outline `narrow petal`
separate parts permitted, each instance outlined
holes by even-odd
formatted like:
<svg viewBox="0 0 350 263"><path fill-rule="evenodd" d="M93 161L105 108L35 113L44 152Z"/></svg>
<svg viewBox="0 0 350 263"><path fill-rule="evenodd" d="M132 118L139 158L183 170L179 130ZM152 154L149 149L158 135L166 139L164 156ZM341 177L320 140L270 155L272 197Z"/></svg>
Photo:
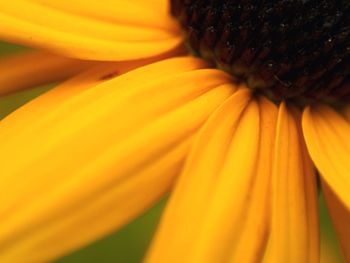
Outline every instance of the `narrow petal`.
<svg viewBox="0 0 350 263"><path fill-rule="evenodd" d="M90 17L101 21L114 22L122 24L133 25L142 27L161 28L167 30L171 29L176 30L175 24L171 19L168 13L169 6L169 1L165 0L135 0L131 1L119 0L104 0L102 6L98 0L85 0L73 5L71 1L67 0L30 0L31 2L36 3L60 10L63 10L75 14Z"/></svg>
<svg viewBox="0 0 350 263"><path fill-rule="evenodd" d="M138 69L127 75L122 78L132 86L139 86L138 82L147 83L157 80L161 76L165 76L193 70L203 68L208 66L204 61L190 57L180 57L166 60L149 65L155 58L132 61L105 63L86 71L62 84L23 106L14 113L8 116L2 121L0 121L0 142L7 141L9 142L12 138L18 141L18 130L24 132L25 129L32 129L34 123L39 122L46 116L52 116L56 109L59 113L59 106L63 105L69 99L71 100L78 95L88 90L89 100L97 99L101 94L99 89L91 89L107 80L123 74L137 68ZM120 90L115 88L116 91Z"/></svg>
<svg viewBox="0 0 350 263"><path fill-rule="evenodd" d="M169 188L185 154L189 140L213 110L234 92L231 87L223 84L230 80L229 76L220 71L207 69L174 71L168 75L160 75L154 80L150 74L148 80L144 78L148 67L152 69L158 66L152 65L108 80L65 100L48 114L41 117L29 128L18 132L18 140L1 141L0 166L1 181L0 214L1 221L0 232L0 262L19 262L24 254L30 262L49 261L58 256L71 251L117 229L143 211L157 200ZM175 65L167 61L158 63L163 67L170 64L169 69L174 69ZM38 253L43 250L47 253Z"/></svg>
<svg viewBox="0 0 350 263"><path fill-rule="evenodd" d="M272 211L270 239L266 256L265 262L298 262L302 263L319 262L319 224L318 222L316 180L314 170L305 148L301 131L299 113L292 109L288 109L283 102L279 110L275 148L274 165L272 183Z"/></svg>
<svg viewBox="0 0 350 263"><path fill-rule="evenodd" d="M27 52L14 55L0 59L0 96L6 94L18 91L23 89L35 87L67 79L72 76L90 67L93 67L96 63L60 57L44 52Z"/></svg>
<svg viewBox="0 0 350 263"><path fill-rule="evenodd" d="M350 177L348 176L350 173L350 141L349 137L350 131L350 123L339 113L327 106L319 105L305 109L303 116L303 130L309 152L313 161L327 183L350 210Z"/></svg>
<svg viewBox="0 0 350 263"><path fill-rule="evenodd" d="M350 213L349 209L345 206L333 191L327 184L328 183L322 182L322 188L327 206L329 212L334 226L337 234L337 236L341 246L343 254L346 260L346 262L350 262L350 229L349 225L350 219Z"/></svg>
<svg viewBox="0 0 350 263"><path fill-rule="evenodd" d="M0 39L11 42L49 50L71 57L94 60L127 60L144 58L161 54L178 46L181 41L181 37L177 29L174 29L174 22L169 19L164 19L166 10L161 14L158 7L153 9L154 5L138 5L137 1L127 4L121 0L113 2L108 1L102 5L93 1L89 1L80 8L81 4L75 3L75 8L67 8L67 4L43 3L33 0L0 1ZM110 14L114 9L115 17L124 12L120 20L102 20L97 14L103 13L108 8ZM154 24L163 25L163 28L146 23L151 16ZM92 4L94 4L94 12L91 14ZM144 26L141 21L145 21Z"/></svg>
<svg viewBox="0 0 350 263"><path fill-rule="evenodd" d="M239 241L247 242L251 233L244 227L254 225L253 219L248 218L249 223L245 224L245 219L251 214L247 207L250 201L250 193L253 187L260 185L255 190L266 194L266 178L260 179L255 183L260 133L259 125L269 126L270 120L262 117L265 123L261 123L258 103L254 100L250 102L250 94L247 90L243 89L237 92L218 109L211 117L201 131L192 150L185 169L170 200L153 243L145 262L202 262L227 262L239 256L234 252L245 252L236 250L239 246ZM255 240L250 236L251 250L247 249L245 253L256 252L255 242L264 240L262 236L266 235L267 221L264 227L255 228L263 231L254 234ZM274 130L273 125L264 132L263 143L267 143L269 131ZM264 105L267 111L273 114L273 108L268 105ZM266 197L263 196L262 204L266 206ZM262 178L268 169L262 169ZM264 190L258 188L265 184Z"/></svg>
<svg viewBox="0 0 350 263"><path fill-rule="evenodd" d="M271 180L274 142L278 110L276 106L268 100L263 97L259 98L260 118L260 140L258 160L255 177L253 181L253 186L250 199L246 204L246 217L242 223L242 230L240 239L237 242L236 247L233 251L231 259L231 263L240 262L261 262L267 244L270 219L270 202Z"/></svg>

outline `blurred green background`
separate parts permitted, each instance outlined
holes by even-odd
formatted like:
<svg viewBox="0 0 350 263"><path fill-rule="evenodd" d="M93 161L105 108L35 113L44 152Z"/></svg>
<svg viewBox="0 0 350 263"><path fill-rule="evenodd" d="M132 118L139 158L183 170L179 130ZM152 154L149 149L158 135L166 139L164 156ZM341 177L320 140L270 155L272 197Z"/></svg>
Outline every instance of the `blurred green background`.
<svg viewBox="0 0 350 263"><path fill-rule="evenodd" d="M58 263L75 263L79 262L88 263L96 262L101 263L137 263L141 262L143 256L149 244L163 209L166 201L162 200L159 204L133 222L126 226L122 229L111 235L74 253L56 261ZM320 198L321 236L321 254L323 259L322 263L335 263L342 262L337 242L322 198ZM7 115L23 104L51 88L51 86L33 88L32 90L21 92L3 97L0 97L0 120ZM0 58L10 54L24 49L24 48L0 42Z"/></svg>
<svg viewBox="0 0 350 263"><path fill-rule="evenodd" d="M105 263L136 263L140 262L148 246L157 224L159 220L160 215L166 201L163 200L149 211L130 224L119 231L73 254L56 261L58 263L74 263L81 262L88 263L92 262ZM37 87L31 90L9 95L4 97L0 97L0 119L1 119L28 101L34 98L44 92L50 89L53 85L49 86L43 87ZM0 57L8 55L12 53L25 50L25 48L0 42Z"/></svg>

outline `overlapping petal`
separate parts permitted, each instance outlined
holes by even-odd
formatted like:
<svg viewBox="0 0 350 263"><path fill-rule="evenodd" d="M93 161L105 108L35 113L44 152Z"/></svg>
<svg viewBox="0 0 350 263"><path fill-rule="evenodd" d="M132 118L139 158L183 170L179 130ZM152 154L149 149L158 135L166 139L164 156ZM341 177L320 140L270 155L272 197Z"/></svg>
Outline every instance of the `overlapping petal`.
<svg viewBox="0 0 350 263"><path fill-rule="evenodd" d="M343 254L346 260L346 262L350 262L350 230L349 226L350 218L350 211L342 202L333 191L327 184L328 183L323 182L322 185L324 196L327 206L329 212L334 226L337 234L337 236L341 246Z"/></svg>
<svg viewBox="0 0 350 263"><path fill-rule="evenodd" d="M213 111L226 100L202 129L168 207L146 261L152 263L202 262L261 262L266 248L264 262L319 262L319 241L315 174L304 143L298 112L282 103L277 116L277 108L264 98L252 97L249 91L243 88L227 99L237 88L227 83L230 79L225 73L206 68L204 62L191 58L179 58L132 70L157 59L155 57L176 49L182 41L178 28L167 12L169 0L106 0L103 4L95 0L87 0L73 6L69 0L14 0L0 2L0 39L39 48L77 59L68 59L40 52L20 56L0 62L0 94L67 78L96 62L87 63L80 60L127 61L102 64L82 74L35 100L0 122L0 219L0 262L21 262L23 254L31 262L47 261L76 249L116 229L132 219L150 206L168 190L181 167L195 133ZM327 106L318 105L307 108L303 115L303 130L310 155L323 176L325 195L337 232L348 260L349 234L345 223L349 221L350 190L350 144L347 137L350 133L349 108L344 111L345 118ZM26 62L35 61L34 67Z"/></svg>
<svg viewBox="0 0 350 263"><path fill-rule="evenodd" d="M264 262L292 262L290 263L298 262L302 263L319 262L319 228L317 208L318 204L317 200L316 181L313 166L309 158L304 144L300 126L300 115L296 110L288 109L283 102L279 109L276 135L274 159L274 166L272 180L272 207L271 230L267 253Z"/></svg>
<svg viewBox="0 0 350 263"><path fill-rule="evenodd" d="M303 115L303 129L308 150L313 161L324 179L346 206L350 209L350 176L350 141L349 137L350 131L350 123L339 113L327 106L323 105L317 105L306 109Z"/></svg>
<svg viewBox="0 0 350 263"><path fill-rule="evenodd" d="M58 95L60 89L64 93L52 109L48 102L54 98L50 95L44 96L27 107L26 111L41 104L51 109L7 140L0 140L1 153L0 162L0 186L2 194L0 198L0 262L20 262L22 255L26 255L27 260L36 262L46 261L75 249L104 235L124 224L155 202L169 187L187 151L188 143L195 132L214 109L233 93L232 86L225 85L231 78L220 71L200 68L204 66L202 62L191 58L180 58L151 65L103 82L95 79L98 73L71 93L75 96L66 96L65 89L70 88L68 84L56 90ZM26 114L19 111L0 123L0 132L11 130L11 123L16 127L16 115ZM160 69L171 73L152 78L148 76L160 73ZM73 90L75 81L69 82ZM39 249L45 245L45 252ZM31 177L26 172L31 170Z"/></svg>
<svg viewBox="0 0 350 263"><path fill-rule="evenodd" d="M28 88L36 87L42 85L64 80L75 75L89 67L93 67L96 63L60 57L46 52L27 52L13 55L6 57L0 59L0 95L2 95Z"/></svg>
<svg viewBox="0 0 350 263"><path fill-rule="evenodd" d="M167 30L171 29L176 30L177 26L168 14L169 6L169 1L165 0L135 0L131 1L125 0L104 0L102 6L98 0L85 0L73 5L71 1L67 0L29 0L32 2L51 7L59 10L63 10L74 14L81 15L104 21L136 26L142 27L161 28Z"/></svg>
<svg viewBox="0 0 350 263"><path fill-rule="evenodd" d="M161 54L174 48L181 42L181 37L169 15L161 7L165 5L160 3L160 7L154 8L155 4L151 2L147 5L144 1L127 2L122 0L114 1L108 1L102 4L99 2L90 0L82 4L80 13L80 6L68 8L67 1L53 1L50 5L47 1L33 0L0 1L0 39L7 41L48 50L71 57L93 60L109 60L117 61L144 58ZM109 9L108 15L103 15L106 9ZM161 29L154 24L162 25ZM142 21L150 21L150 23L142 23ZM119 19L109 19L114 16ZM102 20L101 16L107 18ZM138 2L143 2L139 6Z"/></svg>
<svg viewBox="0 0 350 263"><path fill-rule="evenodd" d="M207 67L208 66L203 60L195 59L188 57L171 59L158 63L152 64L156 58L132 61L105 63L86 71L44 94L38 98L28 103L17 110L15 114L8 115L5 120L0 123L1 128L0 137L0 142L8 142L12 139L19 140L18 129L22 133L26 129L32 129L36 122L42 121L46 116L51 118L55 116L55 112L59 111L59 107L63 105L68 99L71 100L83 92L88 91L89 97L85 100L92 100L97 99L101 95L100 91L92 88L101 83L109 79L125 73L133 69L138 68L134 73L123 77L128 84L137 86L141 83L152 83L160 76L171 75L175 73L179 73ZM140 66L149 65L146 68ZM120 89L115 89L116 93ZM69 115L69 105L67 111ZM62 118L66 117L62 115Z"/></svg>
<svg viewBox="0 0 350 263"><path fill-rule="evenodd" d="M259 154L269 153L269 148L259 149L262 145L267 146L272 141L274 126L273 116L276 111L275 107L264 100L258 102L251 99L249 91L244 89L237 92L216 111L200 132L187 163L185 170L182 174L168 205L148 256L145 262L234 262L237 258L241 260L254 258L258 263L257 254L261 256L266 241L268 224L266 213L260 216L252 211L259 205L263 209L267 207L267 193L269 177L269 162L271 156L265 156L260 160L268 162L264 164L257 161ZM262 168L258 176L257 167ZM261 199L251 199L260 195ZM268 112L272 115L267 117ZM267 129L262 132L263 127Z"/></svg>
<svg viewBox="0 0 350 263"><path fill-rule="evenodd" d="M259 151L256 169L256 174L250 192L250 197L246 205L246 217L241 224L242 230L240 234L240 237L232 254L230 262L261 262L266 248L269 232L269 228L271 209L271 186L273 159L274 143L276 129L277 115L278 111L276 106L267 99L263 97L259 97L260 123L260 134Z"/></svg>

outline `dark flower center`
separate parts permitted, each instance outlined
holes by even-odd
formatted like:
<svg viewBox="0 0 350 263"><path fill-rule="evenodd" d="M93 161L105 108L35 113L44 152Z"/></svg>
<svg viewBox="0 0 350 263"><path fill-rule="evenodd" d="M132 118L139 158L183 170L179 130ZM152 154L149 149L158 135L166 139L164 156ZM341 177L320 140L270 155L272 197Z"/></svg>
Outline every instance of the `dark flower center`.
<svg viewBox="0 0 350 263"><path fill-rule="evenodd" d="M192 51L196 54L212 62L248 83L249 87L258 89L277 100L292 98L311 100L320 99L350 99L350 0L344 0L277 0L271 1L259 0L171 0L171 14L178 19L186 35L187 41Z"/></svg>

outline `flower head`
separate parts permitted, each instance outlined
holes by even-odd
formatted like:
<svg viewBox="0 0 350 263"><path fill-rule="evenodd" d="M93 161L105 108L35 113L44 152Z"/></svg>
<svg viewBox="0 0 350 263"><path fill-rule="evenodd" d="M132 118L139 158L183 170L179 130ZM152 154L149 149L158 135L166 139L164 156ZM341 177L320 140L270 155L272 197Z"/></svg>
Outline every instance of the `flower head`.
<svg viewBox="0 0 350 263"><path fill-rule="evenodd" d="M264 1L258 4L253 1L222 1L109 0L102 4L94 0L86 0L73 4L67 0L15 0L0 2L0 39L44 50L39 52L8 58L0 63L5 72L0 78L0 94L49 82L67 80L50 91L23 106L0 122L0 262L38 262L49 261L81 247L119 228L143 212L171 189L171 196L145 262L208 262L320 262L317 186L318 177L346 259L350 260L349 234L350 184L350 112L348 104L349 82L349 3L343 0L334 4L323 1L318 5L313 1ZM189 45L197 58L184 49L184 42Z"/></svg>

